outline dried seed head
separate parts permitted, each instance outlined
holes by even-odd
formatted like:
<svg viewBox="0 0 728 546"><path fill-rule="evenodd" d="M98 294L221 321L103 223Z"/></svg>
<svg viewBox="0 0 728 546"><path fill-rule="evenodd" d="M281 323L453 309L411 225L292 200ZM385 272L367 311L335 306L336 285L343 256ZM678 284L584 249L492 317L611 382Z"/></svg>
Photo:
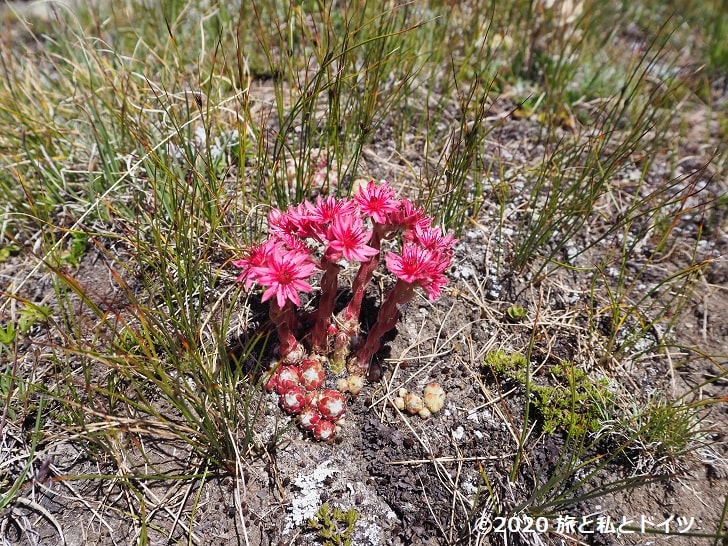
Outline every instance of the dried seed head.
<svg viewBox="0 0 728 546"><path fill-rule="evenodd" d="M421 397L413 393L407 393L403 398L406 410L412 414L416 414L420 412L424 407L423 401Z"/></svg>
<svg viewBox="0 0 728 546"><path fill-rule="evenodd" d="M305 390L300 386L294 386L286 392L280 395L280 403L285 411L291 414L299 414L306 405Z"/></svg>
<svg viewBox="0 0 728 546"><path fill-rule="evenodd" d="M444 391L440 385L436 383L429 383L424 389L424 404L431 413L436 413L441 410L444 405L446 396Z"/></svg>

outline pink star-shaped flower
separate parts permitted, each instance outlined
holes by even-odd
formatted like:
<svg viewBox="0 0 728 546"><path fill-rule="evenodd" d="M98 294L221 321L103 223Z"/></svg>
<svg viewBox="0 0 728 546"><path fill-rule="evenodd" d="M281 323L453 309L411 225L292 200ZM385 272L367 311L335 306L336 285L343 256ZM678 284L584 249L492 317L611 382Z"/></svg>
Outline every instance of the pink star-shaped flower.
<svg viewBox="0 0 728 546"><path fill-rule="evenodd" d="M405 238L410 241L416 242L423 247L438 253L449 253L457 241L451 234L443 235L441 229L438 227L425 226L421 224L416 224L413 229L405 233Z"/></svg>
<svg viewBox="0 0 728 546"><path fill-rule="evenodd" d="M231 263L242 270L235 282L243 282L246 290L250 289L251 285L257 280L257 276L255 269L265 264L273 250L273 245L269 239L263 243L254 245L246 250L246 256Z"/></svg>
<svg viewBox="0 0 728 546"><path fill-rule="evenodd" d="M408 283L416 283L428 279L434 271L434 262L435 258L434 253L419 245L407 243L402 248L401 254L390 252L385 257L385 261L389 270L399 278Z"/></svg>
<svg viewBox="0 0 728 546"><path fill-rule="evenodd" d="M370 257L376 255L379 251L365 244L371 239L372 232L365 230L362 220L358 216L342 215L334 219L327 232L328 246L326 250L326 254L327 258L334 262L339 260L342 256L347 260L351 261L356 260L362 262L368 261Z"/></svg>
<svg viewBox="0 0 728 546"><path fill-rule="evenodd" d="M385 256L385 261L389 270L404 282L421 286L429 298L433 300L439 296L448 279L442 274L450 262L450 256L426 248L416 243L406 242L403 246L401 254L389 253Z"/></svg>
<svg viewBox="0 0 728 546"><path fill-rule="evenodd" d="M312 217L319 225L324 228L332 223L336 217L346 215L352 216L358 213L355 203L348 199L338 199L333 196L329 196L325 198L319 195L315 205L309 202L306 203Z"/></svg>
<svg viewBox="0 0 728 546"><path fill-rule="evenodd" d="M422 209L416 207L409 199L404 198L400 200L399 205L395 211L391 212L387 215L387 223L396 229L405 230L412 230L418 225L425 227L429 226L431 222L430 218L425 217Z"/></svg>
<svg viewBox="0 0 728 546"><path fill-rule="evenodd" d="M287 300L291 302L300 307L299 291L309 292L313 289L310 284L306 282L316 267L309 254L296 250L289 250L276 245L263 265L253 268L257 282L266 288L262 298L263 302L275 296L279 307L283 308Z"/></svg>
<svg viewBox="0 0 728 546"><path fill-rule="evenodd" d="M399 206L399 202L395 197L395 193L389 185L385 182L378 186L371 180L366 187L361 187L355 197L356 202L363 213L369 216L376 222L383 224L387 222L387 215L398 210Z"/></svg>

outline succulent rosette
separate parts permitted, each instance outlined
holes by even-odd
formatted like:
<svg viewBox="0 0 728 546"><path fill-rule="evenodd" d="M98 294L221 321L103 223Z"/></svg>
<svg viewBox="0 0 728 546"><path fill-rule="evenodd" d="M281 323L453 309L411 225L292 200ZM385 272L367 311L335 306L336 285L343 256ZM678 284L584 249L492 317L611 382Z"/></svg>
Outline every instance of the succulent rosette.
<svg viewBox="0 0 728 546"><path fill-rule="evenodd" d="M321 440L330 440L336 433L336 422L346 413L346 398L339 390L325 389L327 369L340 380L331 380L354 396L361 391L371 358L378 351L383 335L397 325L400 306L406 303L420 290L430 299L436 299L447 282L445 273L451 262L455 238L432 225L433 219L406 198L398 198L389 184L371 181L358 187L351 199L319 195L314 202L305 201L284 210L272 208L267 215L269 239L246 248L242 256L231 263L240 269L237 279L248 291L259 285L263 290L261 301L270 303L270 318L277 331L280 364L265 382L266 390L278 393L284 411L298 415L300 425ZM380 308L376 322L365 337L360 335L359 317L364 293L381 261L397 280ZM358 266L351 288L352 297L339 314L334 315L341 269ZM314 312L301 313L301 294L313 292L316 274L320 274L318 307ZM402 241L399 250L382 251L383 241ZM340 377L348 369L348 379Z"/></svg>

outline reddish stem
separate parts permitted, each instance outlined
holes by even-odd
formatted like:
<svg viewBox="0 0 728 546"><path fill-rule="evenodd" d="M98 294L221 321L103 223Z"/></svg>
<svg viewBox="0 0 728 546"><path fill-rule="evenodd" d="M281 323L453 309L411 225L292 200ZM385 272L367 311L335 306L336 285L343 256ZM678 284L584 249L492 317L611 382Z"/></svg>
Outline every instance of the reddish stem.
<svg viewBox="0 0 728 546"><path fill-rule="evenodd" d="M414 295L414 291L415 285L406 282L400 279L388 294L378 313L377 321L369 332L365 344L356 352L356 361L360 368L365 371L368 367L369 360L380 349L383 336L395 327L400 316L397 306L406 303L411 300Z"/></svg>
<svg viewBox="0 0 728 546"><path fill-rule="evenodd" d="M292 328L295 323L295 316L293 306L290 301L287 301L282 309L279 305L274 297L270 304L270 319L277 328L277 333L280 345L279 352L281 357L284 358L299 344L292 332Z"/></svg>
<svg viewBox="0 0 728 546"><path fill-rule="evenodd" d="M358 323L364 291L366 287L372 279L373 273L376 269L380 261L381 252L369 258L370 260L361 264L352 285L353 296L343 313L344 320L347 322L354 321ZM381 242L386 233L386 225L375 223L372 237L368 244L376 250L380 250ZM356 332L351 332L352 335Z"/></svg>
<svg viewBox="0 0 728 546"><path fill-rule="evenodd" d="M324 256L322 259L321 264L324 271L321 283L321 296L318 309L314 314L315 321L312 332L312 343L315 350L321 353L326 353L328 346L328 330L330 318L333 313L338 285L338 277L341 267Z"/></svg>

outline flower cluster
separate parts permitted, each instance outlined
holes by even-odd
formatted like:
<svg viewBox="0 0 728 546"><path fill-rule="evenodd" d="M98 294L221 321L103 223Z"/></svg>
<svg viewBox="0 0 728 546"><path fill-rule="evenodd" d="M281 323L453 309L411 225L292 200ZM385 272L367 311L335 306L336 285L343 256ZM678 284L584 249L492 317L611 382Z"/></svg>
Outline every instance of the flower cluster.
<svg viewBox="0 0 728 546"><path fill-rule="evenodd" d="M335 398L332 393L347 390L353 394L358 393L372 357L379 348L383 334L394 328L399 317L398 307L411 299L419 286L430 299L437 299L447 281L444 274L451 261L455 239L432 225L432 220L409 200L396 198L394 190L385 182L378 185L372 181L360 187L352 198L318 197L315 202L307 201L283 211L274 208L268 215L269 239L246 250L243 257L233 262L241 270L238 279L249 290L254 284L264 288L262 301L270 301L270 317L278 333L280 362L270 380L270 389L279 393L283 408L298 415L300 424L321 440L333 437L334 424L345 410L344 398ZM383 241L393 239L399 234L401 242L400 252L391 251L384 253L384 263L397 280L381 307L374 325L363 342L359 332L359 319L364 292L381 260ZM341 312L334 316L339 274L343 267L359 262L359 267L352 285L352 298ZM317 271L321 272L319 306L313 313L302 315L295 313L301 304L300 293L312 291L311 278ZM339 390L323 390L324 361L337 376L347 369L349 378L339 382ZM321 385L312 387L303 376L307 373L321 378ZM322 405L335 404L343 410L341 415L322 409ZM299 340L296 336L303 331L308 333Z"/></svg>

